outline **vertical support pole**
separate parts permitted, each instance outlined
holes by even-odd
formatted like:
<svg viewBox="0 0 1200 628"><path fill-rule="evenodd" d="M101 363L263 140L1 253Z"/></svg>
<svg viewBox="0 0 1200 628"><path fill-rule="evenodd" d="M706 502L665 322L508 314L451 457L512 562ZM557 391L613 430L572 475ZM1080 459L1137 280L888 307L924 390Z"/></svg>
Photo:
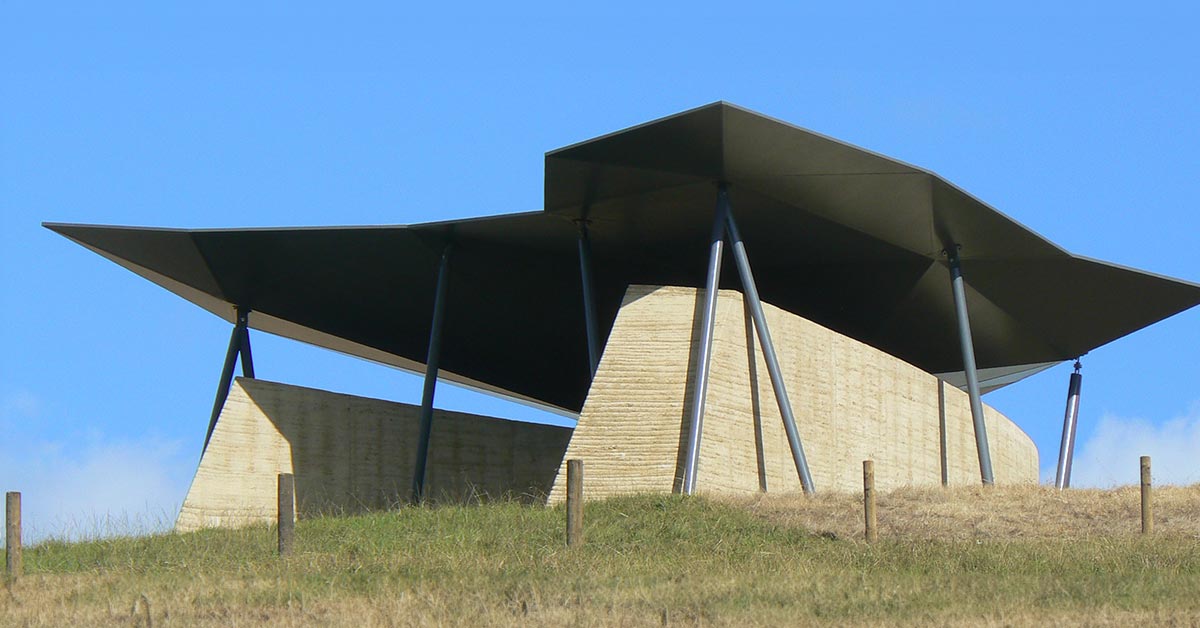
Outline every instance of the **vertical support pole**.
<svg viewBox="0 0 1200 628"><path fill-rule="evenodd" d="M247 320L246 311L239 306L236 311L236 322L231 335L211 414L202 452L206 450L213 433L217 421L224 404L228 396L233 377L234 368L238 355L241 351L243 339L247 337L245 325ZM246 355L250 354L246 348Z"/></svg>
<svg viewBox="0 0 1200 628"><path fill-rule="evenodd" d="M567 545L572 547L581 545L583 541L583 497L582 493L583 473L583 461L578 459L567 460L567 495L566 499L567 519Z"/></svg>
<svg viewBox="0 0 1200 628"><path fill-rule="evenodd" d="M578 244L585 324L590 373L593 378L597 370L601 352L598 334L591 257L591 244L586 220L580 220L579 225L579 233Z"/></svg>
<svg viewBox="0 0 1200 628"><path fill-rule="evenodd" d="M980 394L972 336L970 326L960 259L957 245L952 243L946 248L949 263L953 295L958 324L963 362L969 396L982 482L985 486L993 484L994 480L983 408Z"/></svg>
<svg viewBox="0 0 1200 628"><path fill-rule="evenodd" d="M432 317L430 337L428 346L422 402L420 413L420 423L412 484L412 503L419 503L424 499L427 461L432 426L434 397L439 369L442 333L445 315L448 268L452 245L448 243L443 250L439 264Z"/></svg>
<svg viewBox="0 0 1200 628"><path fill-rule="evenodd" d="M23 575L22 544L21 501L21 492L6 492L6 550L5 561L7 578L10 582L14 582Z"/></svg>
<svg viewBox="0 0 1200 628"><path fill-rule="evenodd" d="M733 255L743 288L744 297L749 306L754 323L767 366L777 403L782 419L795 467L805 493L812 494L814 490L813 482L796 424L773 343L745 249L731 209L728 204L726 187L722 185L720 193L726 204L726 227Z"/></svg>
<svg viewBox="0 0 1200 628"><path fill-rule="evenodd" d="M876 500L876 494L874 482L874 476L873 460L863 460L864 511L864 537L867 542L874 542L878 540Z"/></svg>
<svg viewBox="0 0 1200 628"><path fill-rule="evenodd" d="M1070 377L1056 477L1055 485L1059 490L1070 487L1070 478L1072 465L1081 390L1081 364L1077 359L1074 366L1075 370Z"/></svg>
<svg viewBox="0 0 1200 628"><path fill-rule="evenodd" d="M692 404L682 489L683 494L690 495L694 493L706 398L718 293L728 200L724 184L719 189L710 243L710 255L708 265L701 338L696 363L697 371L695 375Z"/></svg>
<svg viewBox="0 0 1200 628"><path fill-rule="evenodd" d="M1149 534L1153 533L1153 516L1151 464L1151 460L1150 456L1140 456L1140 486L1142 534Z"/></svg>
<svg viewBox="0 0 1200 628"><path fill-rule="evenodd" d="M937 380L938 392L939 422L940 452L941 483L944 487L949 485L948 454L948 440L945 395L945 382L940 379Z"/></svg>
<svg viewBox="0 0 1200 628"><path fill-rule="evenodd" d="M295 498L294 475L290 473L279 473L277 477L278 490L277 495L277 505L278 555L283 556L291 554L294 540L295 505Z"/></svg>
<svg viewBox="0 0 1200 628"><path fill-rule="evenodd" d="M239 347L240 358L243 376L251 379L255 378L252 354L251 349L248 322L249 308L237 307L237 325L242 330Z"/></svg>

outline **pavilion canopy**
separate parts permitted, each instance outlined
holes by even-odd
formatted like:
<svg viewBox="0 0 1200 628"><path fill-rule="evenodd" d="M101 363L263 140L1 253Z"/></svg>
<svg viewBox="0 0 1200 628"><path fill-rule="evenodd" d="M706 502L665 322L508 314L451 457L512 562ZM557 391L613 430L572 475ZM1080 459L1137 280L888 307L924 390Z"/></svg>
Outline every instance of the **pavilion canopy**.
<svg viewBox="0 0 1200 628"><path fill-rule="evenodd" d="M570 412L579 411L589 386L589 370L577 247L578 222L586 219L591 239L601 335L606 336L628 284L703 286L718 181L728 182L733 213L740 226L763 300L862 341L960 384L962 364L944 249L957 245L961 256L978 365L986 387L996 387L1085 352L1200 303L1200 285L1074 256L929 172L725 103L716 103L546 154L545 211L409 226L192 230L49 224L49 228L231 321L234 304L250 308L252 327L407 369L420 370L426 354L438 261L445 243L453 241L441 366L443 378ZM722 287L738 288L734 269L726 269Z"/></svg>

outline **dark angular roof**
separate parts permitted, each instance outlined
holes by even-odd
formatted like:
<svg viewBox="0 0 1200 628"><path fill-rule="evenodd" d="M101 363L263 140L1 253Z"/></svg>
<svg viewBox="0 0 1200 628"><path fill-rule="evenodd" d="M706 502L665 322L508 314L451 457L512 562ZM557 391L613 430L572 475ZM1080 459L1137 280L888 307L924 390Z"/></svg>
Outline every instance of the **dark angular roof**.
<svg viewBox="0 0 1200 628"><path fill-rule="evenodd" d="M230 321L234 304L251 307L250 326L402 368L423 370L438 258L445 241L454 240L442 365L445 379L572 412L580 410L589 382L577 249L578 220L588 220L602 332L606 335L629 283L703 286L717 181L729 183L732 207L747 247L763 300L872 345L953 382L962 366L943 248L960 247L977 358L986 386L995 387L1081 354L1200 303L1200 285L1083 258L1067 252L932 173L726 103L716 103L547 153L544 212L405 226L199 230L48 224L50 228ZM734 272L727 267L722 287L738 288Z"/></svg>

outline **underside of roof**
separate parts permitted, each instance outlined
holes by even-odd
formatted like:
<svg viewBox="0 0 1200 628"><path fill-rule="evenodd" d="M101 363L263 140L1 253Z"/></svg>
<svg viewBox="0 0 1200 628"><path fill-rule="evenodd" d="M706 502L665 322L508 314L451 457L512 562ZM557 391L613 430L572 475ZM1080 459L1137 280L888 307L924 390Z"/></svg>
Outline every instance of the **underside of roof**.
<svg viewBox="0 0 1200 628"><path fill-rule="evenodd" d="M600 331L606 336L628 284L703 286L718 181L726 183L763 300L867 343L953 382L962 366L944 249L953 245L960 250L978 365L992 389L1078 355L1200 303L1200 286L1074 256L931 173L725 103L717 103L546 154L546 209L541 212L407 226L218 230L188 230L52 224L46 226L230 321L235 305L251 308L250 326L402 368L420 370L426 354L438 261L445 244L453 242L441 367L445 379L568 412L579 411L590 383L577 245L581 221L589 226ZM739 289L734 272L727 267L721 287Z"/></svg>

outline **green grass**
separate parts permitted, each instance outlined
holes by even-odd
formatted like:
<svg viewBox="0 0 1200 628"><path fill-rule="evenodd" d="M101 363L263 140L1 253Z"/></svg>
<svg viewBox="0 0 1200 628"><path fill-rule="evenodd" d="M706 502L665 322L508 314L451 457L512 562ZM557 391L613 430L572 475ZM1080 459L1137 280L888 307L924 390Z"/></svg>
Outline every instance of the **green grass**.
<svg viewBox="0 0 1200 628"><path fill-rule="evenodd" d="M849 539L832 539L755 514L743 505L700 498L645 496L588 503L584 547L564 547L564 510L500 503L479 506L410 508L367 516L305 520L296 525L296 553L282 560L274 556L274 530L264 527L69 543L47 542L25 551L26 576L0 598L0 625L129 624L132 601L144 593L150 601L155 625L418 625L422 624L659 625L665 616L670 625L731 625L991 623L1031 625L1047 621L1120 624L1165 619L1187 625L1200 620L1200 543L1190 537L954 540L884 540L872 545Z"/></svg>

